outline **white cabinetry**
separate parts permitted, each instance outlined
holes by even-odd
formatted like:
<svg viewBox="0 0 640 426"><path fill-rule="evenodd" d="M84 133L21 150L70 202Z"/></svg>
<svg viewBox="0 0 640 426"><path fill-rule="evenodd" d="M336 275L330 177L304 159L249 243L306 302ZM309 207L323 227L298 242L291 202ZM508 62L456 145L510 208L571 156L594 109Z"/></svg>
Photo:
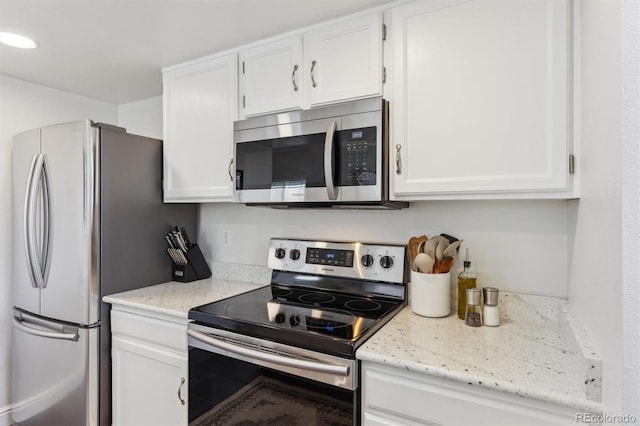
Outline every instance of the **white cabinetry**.
<svg viewBox="0 0 640 426"><path fill-rule="evenodd" d="M335 102L380 95L382 94L382 14L377 12L326 25L304 34L303 52L306 74L304 83L307 90L309 106L315 106Z"/></svg>
<svg viewBox="0 0 640 426"><path fill-rule="evenodd" d="M164 200L168 202L219 201L232 201L231 163L233 154L233 123L237 118L237 54L211 57L163 70L164 98Z"/></svg>
<svg viewBox="0 0 640 426"><path fill-rule="evenodd" d="M255 115L267 112L274 112L300 108L301 104L302 82L302 36L296 35L243 50L238 54L241 66L240 80L241 110L245 116Z"/></svg>
<svg viewBox="0 0 640 426"><path fill-rule="evenodd" d="M575 409L550 404L509 394L411 372L364 361L362 365L362 421L365 426L377 425L420 424L456 425L522 425L575 424Z"/></svg>
<svg viewBox="0 0 640 426"><path fill-rule="evenodd" d="M332 22L301 33L243 49L239 52L240 66L240 116L248 116L325 105L338 102L382 95L382 13L376 12Z"/></svg>
<svg viewBox="0 0 640 426"><path fill-rule="evenodd" d="M182 321L176 318L150 314L145 312L113 307L111 314L112 342L112 421L114 425L123 426L165 425L170 426L186 425L188 420L187 404L188 390L187 320Z"/></svg>
<svg viewBox="0 0 640 426"><path fill-rule="evenodd" d="M572 150L572 47L571 0L480 0L470 1L448 0L420 0L392 9L391 40L393 44L392 76L393 82L391 105L393 155L390 156L394 192L397 199L478 198L487 197L551 197L564 198L572 196L573 180L569 167Z"/></svg>

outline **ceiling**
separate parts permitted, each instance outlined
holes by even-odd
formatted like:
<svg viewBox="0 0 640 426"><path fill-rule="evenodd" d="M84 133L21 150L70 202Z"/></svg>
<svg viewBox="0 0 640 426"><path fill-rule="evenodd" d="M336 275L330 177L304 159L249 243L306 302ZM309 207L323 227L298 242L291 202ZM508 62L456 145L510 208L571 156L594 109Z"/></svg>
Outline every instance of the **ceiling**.
<svg viewBox="0 0 640 426"><path fill-rule="evenodd" d="M0 0L0 31L16 32L34 39L40 46L35 50L22 50L0 44L0 74L117 104L158 96L162 93L160 70L164 67L190 60L337 17L390 2L390 0Z"/></svg>

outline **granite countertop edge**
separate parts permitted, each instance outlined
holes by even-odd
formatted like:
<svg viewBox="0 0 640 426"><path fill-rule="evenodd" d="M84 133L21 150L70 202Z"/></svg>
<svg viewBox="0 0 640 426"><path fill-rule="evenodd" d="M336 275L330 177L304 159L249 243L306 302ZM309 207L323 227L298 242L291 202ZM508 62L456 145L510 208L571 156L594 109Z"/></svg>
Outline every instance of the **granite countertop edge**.
<svg viewBox="0 0 640 426"><path fill-rule="evenodd" d="M428 376L445 379L472 386L480 387L511 394L524 398L528 397L536 400L568 407L590 413L599 414L603 412L602 403L590 401L585 398L577 398L558 393L540 391L536 389L529 389L517 384L495 379L491 377L474 374L467 374L456 371L442 369L428 364L412 362L393 357L389 357L375 353L365 348L357 351L357 359L385 365Z"/></svg>

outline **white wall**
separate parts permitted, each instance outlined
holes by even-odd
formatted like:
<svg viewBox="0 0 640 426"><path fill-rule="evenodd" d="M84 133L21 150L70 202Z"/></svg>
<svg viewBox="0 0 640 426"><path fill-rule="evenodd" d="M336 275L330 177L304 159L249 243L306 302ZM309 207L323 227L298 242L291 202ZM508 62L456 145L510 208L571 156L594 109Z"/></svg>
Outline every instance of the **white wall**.
<svg viewBox="0 0 640 426"><path fill-rule="evenodd" d="M628 0L623 3L622 13L623 17L623 118L622 133L623 149L622 162L623 194L622 207L623 211L622 224L623 234L622 248L623 270L623 337L623 411L640 418L640 242L640 2Z"/></svg>
<svg viewBox="0 0 640 426"><path fill-rule="evenodd" d="M11 218L12 206L11 202L12 138L17 133L41 126L87 118L113 124L117 124L117 106L30 83L0 75L0 235L4 236L0 240L0 425L4 425L8 421L6 413L10 395L10 343L11 329L10 325L12 300L11 289L11 267L12 261L11 237L12 233Z"/></svg>
<svg viewBox="0 0 640 426"><path fill-rule="evenodd" d="M163 112L162 96L156 97L119 105L118 112L119 126L126 128L129 133L145 136L158 139L163 139L162 134L163 130L162 123Z"/></svg>
<svg viewBox="0 0 640 426"><path fill-rule="evenodd" d="M243 264L266 265L266 255L269 238L278 237L406 243L410 236L425 234L430 236L445 232L465 240L464 247L469 247L474 267L477 271L479 284L495 286L506 291L567 297L566 276L566 201L469 201L463 202L445 201L412 203L410 208L397 211L357 211L294 210L288 211L228 204L207 204L202 206L198 239L208 260ZM222 247L222 234L224 230L231 230L231 247ZM461 262L458 258L457 269Z"/></svg>
<svg viewBox="0 0 640 426"><path fill-rule="evenodd" d="M578 109L581 149L578 166L582 172L581 199L571 203L568 211L569 267L569 299L581 321L588 329L603 358L603 399L608 413L622 412L622 222L622 174L621 127L622 98L621 71L622 57L621 2L606 0L584 0L580 3L581 47L581 63L580 102Z"/></svg>

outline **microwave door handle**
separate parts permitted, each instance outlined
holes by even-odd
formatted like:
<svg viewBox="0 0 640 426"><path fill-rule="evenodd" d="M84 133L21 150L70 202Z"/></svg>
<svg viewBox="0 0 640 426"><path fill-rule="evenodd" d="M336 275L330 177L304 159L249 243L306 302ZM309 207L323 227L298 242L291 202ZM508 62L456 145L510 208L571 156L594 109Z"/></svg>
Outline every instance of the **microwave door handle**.
<svg viewBox="0 0 640 426"><path fill-rule="evenodd" d="M329 201L333 201L337 199L338 192L333 179L333 156L334 138L337 126L337 122L333 119L329 124L325 137L324 158L324 162L325 182Z"/></svg>

